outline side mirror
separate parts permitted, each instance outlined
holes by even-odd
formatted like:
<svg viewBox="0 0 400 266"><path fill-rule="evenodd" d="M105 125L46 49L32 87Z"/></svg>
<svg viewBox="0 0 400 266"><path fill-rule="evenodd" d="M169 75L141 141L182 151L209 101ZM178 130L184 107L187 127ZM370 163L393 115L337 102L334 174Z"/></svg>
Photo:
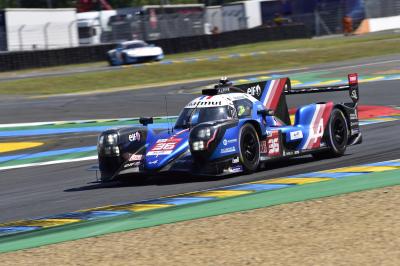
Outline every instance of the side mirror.
<svg viewBox="0 0 400 266"><path fill-rule="evenodd" d="M147 126L149 124L153 124L153 117L140 117L139 121L141 125L142 124L143 126Z"/></svg>
<svg viewBox="0 0 400 266"><path fill-rule="evenodd" d="M263 110L259 110L258 109L257 114L264 116L262 117L269 116L273 116L274 114L274 110L270 109L261 109Z"/></svg>

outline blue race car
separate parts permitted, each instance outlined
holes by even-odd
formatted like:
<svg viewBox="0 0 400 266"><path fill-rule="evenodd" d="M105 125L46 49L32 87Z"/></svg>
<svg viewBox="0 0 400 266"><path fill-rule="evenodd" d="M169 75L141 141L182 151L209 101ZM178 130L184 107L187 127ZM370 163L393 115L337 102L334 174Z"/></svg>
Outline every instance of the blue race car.
<svg viewBox="0 0 400 266"><path fill-rule="evenodd" d="M152 45L140 40L135 40L131 41L128 41L118 44L116 48L111 50L107 52L107 59L110 66L113 66L126 64L141 63L151 61L159 61L164 58L164 54L162 48Z"/></svg>
<svg viewBox="0 0 400 266"><path fill-rule="evenodd" d="M170 128L168 124L153 124L153 118L140 118L141 126L124 127L105 131L98 137L98 159L102 182L127 177L133 179L154 174L177 172L182 172L198 175L223 175L242 172L250 173L262 168L273 160L309 154L317 158L337 157L344 154L347 146L362 143L362 136L358 125L357 104L359 98L357 74L349 74L349 84L337 86L302 88L292 89L289 77L234 86L227 79L223 79L212 89L205 89L202 96L196 98L186 105L178 117L174 126ZM307 93L339 91L348 90L353 102L347 103L321 102L303 106L297 109L294 123L291 122L286 101L286 95Z"/></svg>

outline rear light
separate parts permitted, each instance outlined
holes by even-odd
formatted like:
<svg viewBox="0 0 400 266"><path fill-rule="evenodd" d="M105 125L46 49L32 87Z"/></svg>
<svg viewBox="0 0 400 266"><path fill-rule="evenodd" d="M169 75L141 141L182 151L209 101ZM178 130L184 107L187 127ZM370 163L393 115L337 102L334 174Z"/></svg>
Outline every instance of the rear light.
<svg viewBox="0 0 400 266"><path fill-rule="evenodd" d="M349 73L348 78L349 85L357 85L358 83L358 74L356 73L352 73L354 74L350 74Z"/></svg>

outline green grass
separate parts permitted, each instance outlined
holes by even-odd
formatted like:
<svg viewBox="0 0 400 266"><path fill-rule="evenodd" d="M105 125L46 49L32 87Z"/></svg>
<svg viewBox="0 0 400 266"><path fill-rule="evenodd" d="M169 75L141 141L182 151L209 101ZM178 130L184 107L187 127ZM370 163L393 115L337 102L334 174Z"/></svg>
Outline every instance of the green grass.
<svg viewBox="0 0 400 266"><path fill-rule="evenodd" d="M301 67L307 65L373 56L400 53L400 35L377 35L362 37L296 40L267 42L181 54L170 56L166 59L175 59L193 57L203 57L215 55L223 55L235 53L245 53L257 51L267 51L267 54L255 57L250 56L238 58L233 58L216 61L206 61L165 65L153 64L136 68L132 67L106 72L85 73L59 77L45 77L3 82L0 83L0 94L18 94L27 95L68 93L147 84L158 82L164 82L197 78L203 78L212 76L229 75L255 71L265 71L284 68ZM284 51L290 49L299 49L296 51Z"/></svg>

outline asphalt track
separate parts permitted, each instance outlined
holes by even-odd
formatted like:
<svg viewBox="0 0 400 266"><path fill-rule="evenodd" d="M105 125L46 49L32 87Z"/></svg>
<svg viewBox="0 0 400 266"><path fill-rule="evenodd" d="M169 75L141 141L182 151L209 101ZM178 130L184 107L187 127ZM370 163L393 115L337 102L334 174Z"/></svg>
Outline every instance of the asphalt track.
<svg viewBox="0 0 400 266"><path fill-rule="evenodd" d="M350 147L344 157L322 161L315 161L309 156L271 165L267 170L247 176L238 176L222 179L207 179L183 177L153 178L144 185L123 185L116 183L104 185L94 183L95 174L86 170L96 161L89 161L7 170L0 172L0 222L3 222L55 214L106 205L150 199L164 196L269 178L279 177L352 165L382 161L400 158L400 141L398 137L400 130L400 121L390 122L363 126L364 144ZM165 115L164 95L167 95L169 115L176 114L184 104L194 97L192 89L210 82L198 82L172 87L159 88L82 96L51 97L42 99L0 99L0 111L2 123L98 118L127 117L146 115ZM373 105L400 106L400 81L383 81L362 84L360 88L361 94L361 104ZM336 65L327 65L325 69L329 68L331 74L340 75L355 71L362 73L368 68L384 69L387 64L398 68L400 56L356 62L361 66L348 67L349 61ZM64 136L48 136L56 147L95 145L96 138L95 134ZM306 103L327 100L340 101L347 98L346 93L327 93L325 94L313 94L311 98L304 95L291 96L288 101L291 108ZM20 141L25 139L19 138L6 141Z"/></svg>

